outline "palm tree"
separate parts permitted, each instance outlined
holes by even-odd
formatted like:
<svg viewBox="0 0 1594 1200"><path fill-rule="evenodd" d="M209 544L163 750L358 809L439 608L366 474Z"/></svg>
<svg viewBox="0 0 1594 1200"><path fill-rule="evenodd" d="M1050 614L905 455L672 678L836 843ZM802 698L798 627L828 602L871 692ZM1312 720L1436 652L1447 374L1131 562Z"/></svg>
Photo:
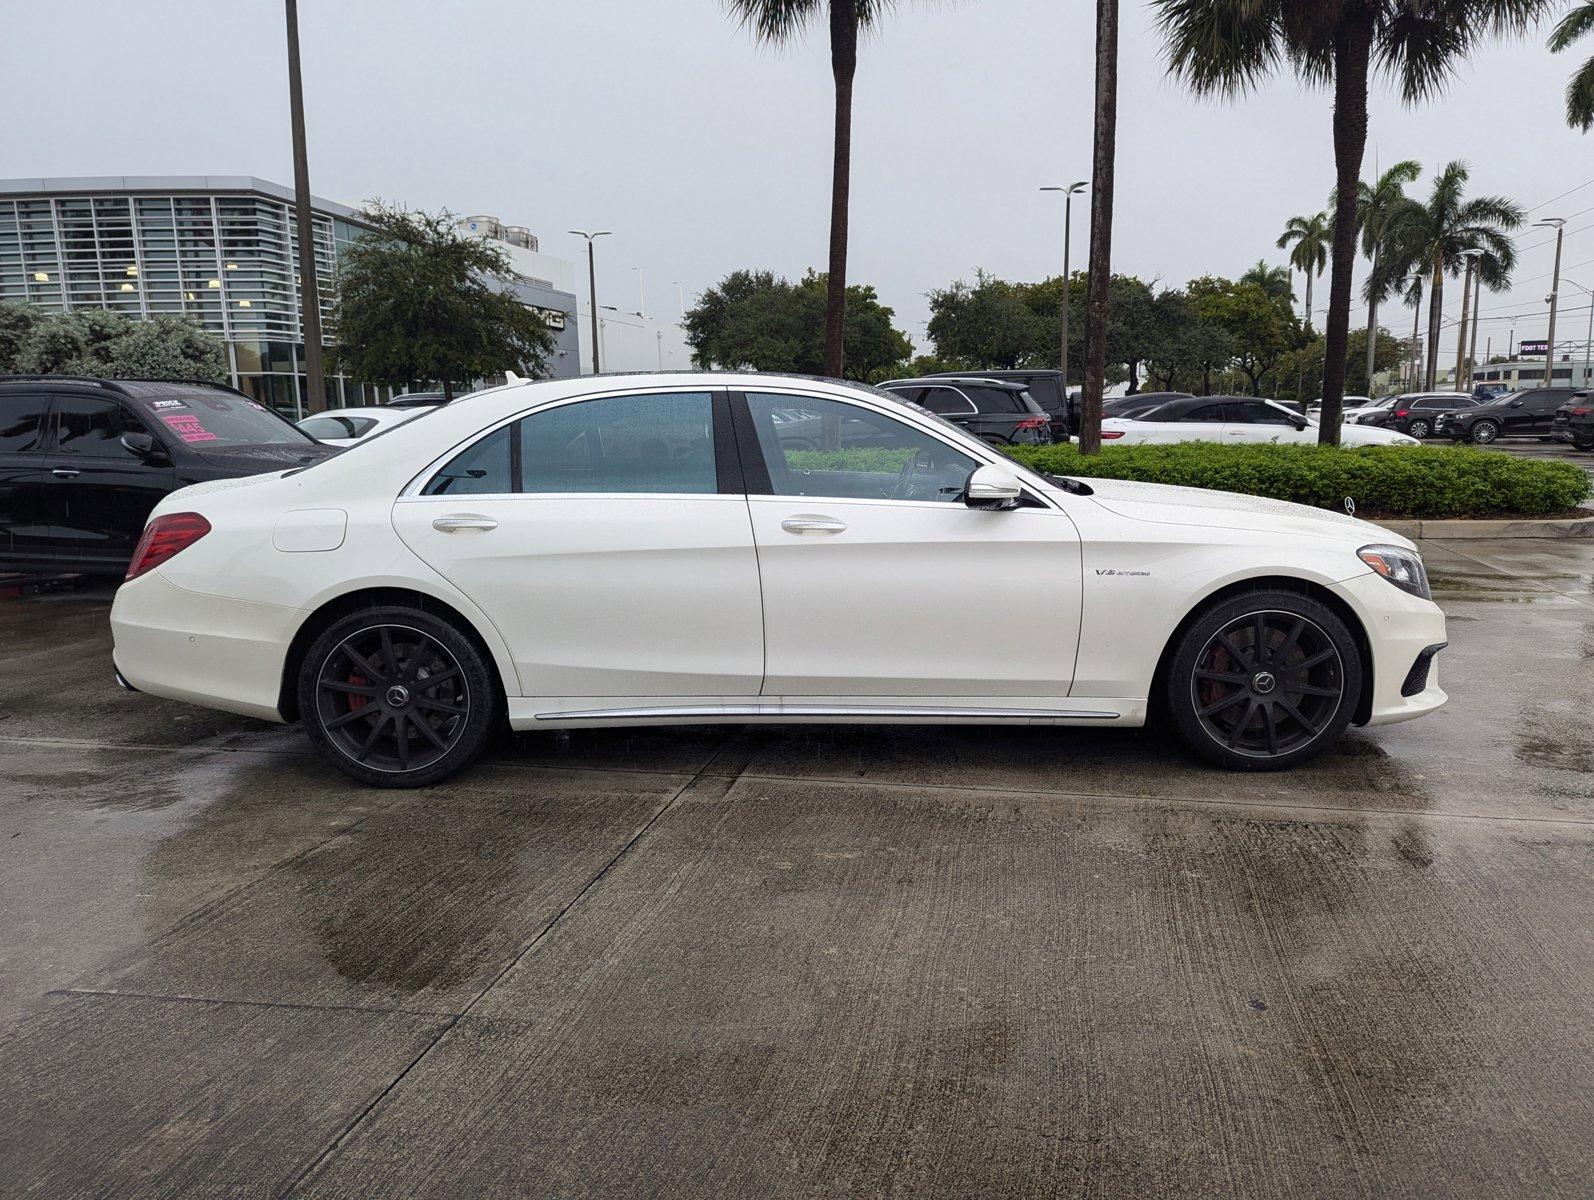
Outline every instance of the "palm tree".
<svg viewBox="0 0 1594 1200"><path fill-rule="evenodd" d="M1237 282L1257 284L1270 298L1285 301L1293 305L1294 297L1291 273L1288 268L1268 265L1263 259L1259 261L1246 271Z"/></svg>
<svg viewBox="0 0 1594 1200"><path fill-rule="evenodd" d="M1305 304L1304 327L1309 334L1312 330L1312 301L1315 277L1321 274L1327 262L1329 245L1332 239L1327 212L1320 212L1307 217L1291 217L1276 244L1281 249L1293 246L1289 261L1293 267L1305 274Z"/></svg>
<svg viewBox="0 0 1594 1200"><path fill-rule="evenodd" d="M1331 290L1326 332L1321 441L1338 443L1356 248L1355 206L1368 129L1367 105L1370 76L1379 71L1396 79L1406 103L1414 104L1438 93L1457 64L1490 36L1525 32L1557 0L1152 0L1166 33L1170 70L1199 94L1232 95L1245 92L1287 62L1308 85L1332 86L1337 206L1332 218Z"/></svg>
<svg viewBox="0 0 1594 1200"><path fill-rule="evenodd" d="M1568 124L1585 132L1594 126L1594 57L1590 57L1572 77L1566 92L1567 116ZM1594 0L1583 0L1562 19L1553 31L1549 44L1550 51L1560 53L1586 34L1594 31Z"/></svg>
<svg viewBox="0 0 1594 1200"><path fill-rule="evenodd" d="M1112 212L1115 175L1118 14L1118 0L1097 0L1095 83L1092 186L1085 329L1086 337L1078 444L1081 454L1095 454L1100 452L1111 263Z"/></svg>
<svg viewBox="0 0 1594 1200"><path fill-rule="evenodd" d="M1360 230L1362 253L1371 261L1373 274L1377 273L1380 254L1391 216L1399 207L1409 202L1404 192L1405 185L1414 183L1421 174L1421 165L1412 160L1403 160L1382 173L1371 186L1364 181L1357 185L1356 219ZM1376 361L1376 348L1378 299L1368 294L1367 377L1370 392Z"/></svg>
<svg viewBox="0 0 1594 1200"><path fill-rule="evenodd" d="M852 101L859 31L874 26L893 0L726 0L731 12L762 41L782 46L796 39L810 23L827 12L835 99L833 170L823 368L827 377L843 377Z"/></svg>
<svg viewBox="0 0 1594 1200"><path fill-rule="evenodd" d="M1464 251L1481 249L1475 268L1484 286L1495 292L1507 288L1517 253L1507 232L1522 226L1525 211L1516 203L1503 197L1488 196L1465 199L1464 192L1470 173L1466 163L1453 161L1436 177L1427 202L1408 202L1395 208L1386 223L1383 256L1369 283L1369 295L1388 296L1416 275L1424 277L1429 299L1428 345L1424 388L1431 391L1435 387L1445 276L1459 276L1465 265Z"/></svg>

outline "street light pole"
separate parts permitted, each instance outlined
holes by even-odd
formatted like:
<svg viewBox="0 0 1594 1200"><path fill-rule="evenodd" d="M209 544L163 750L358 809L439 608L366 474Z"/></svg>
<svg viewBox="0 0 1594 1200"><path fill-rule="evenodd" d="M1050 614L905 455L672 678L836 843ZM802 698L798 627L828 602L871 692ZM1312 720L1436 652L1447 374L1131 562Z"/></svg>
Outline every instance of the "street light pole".
<svg viewBox="0 0 1594 1200"><path fill-rule="evenodd" d="M1088 187L1088 181L1078 181L1066 187L1042 187L1042 191L1062 192L1065 196L1065 228L1063 262L1063 279L1061 309L1060 365L1062 376L1062 399L1065 412L1068 408L1069 333L1070 311L1070 282L1071 214L1072 197Z"/></svg>
<svg viewBox="0 0 1594 1200"><path fill-rule="evenodd" d="M310 195L296 0L285 0L291 125L295 183L295 210L298 229L298 250L301 329L304 341L309 413L323 412L326 407L319 292L314 249L314 229Z"/></svg>
<svg viewBox="0 0 1594 1200"><path fill-rule="evenodd" d="M1467 362L1469 317L1478 258L1482 257L1483 251L1477 247L1462 252L1462 257L1466 259L1466 268L1463 291L1463 302L1458 333L1458 342L1456 368L1453 379L1455 389L1461 391L1462 377ZM1472 326L1475 333L1475 320Z"/></svg>
<svg viewBox="0 0 1594 1200"><path fill-rule="evenodd" d="M1481 311L1481 288L1482 284L1481 270L1475 273L1472 322L1469 355L1468 382L1467 387L1470 392L1474 387L1479 363L1476 352L1476 343Z"/></svg>
<svg viewBox="0 0 1594 1200"><path fill-rule="evenodd" d="M591 311L592 359L594 376L600 374L599 319L596 293L594 243L597 238L609 235L611 231L602 231L590 232L578 230L569 230L571 234L586 239L589 263L589 295Z"/></svg>
<svg viewBox="0 0 1594 1200"><path fill-rule="evenodd" d="M1549 298L1550 309L1546 351L1546 362L1543 387L1553 387L1553 371L1556 323L1558 304L1559 274L1561 266L1565 219L1559 218L1545 218L1535 223L1535 227L1554 227L1557 232L1552 288Z"/></svg>

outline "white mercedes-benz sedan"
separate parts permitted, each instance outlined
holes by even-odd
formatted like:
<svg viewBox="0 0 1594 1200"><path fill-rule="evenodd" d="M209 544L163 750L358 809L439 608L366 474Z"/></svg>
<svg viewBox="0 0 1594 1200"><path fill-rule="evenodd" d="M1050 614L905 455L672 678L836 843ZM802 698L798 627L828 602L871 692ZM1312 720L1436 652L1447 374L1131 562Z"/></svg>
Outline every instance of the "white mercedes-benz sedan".
<svg viewBox="0 0 1594 1200"><path fill-rule="evenodd" d="M465 767L502 722L518 730L697 722L943 722L1132 727L1161 709L1198 753L1230 769L1286 768L1327 749L1350 723L1381 724L1420 716L1445 703L1431 660L1445 644L1445 622L1412 542L1336 512L1210 491L1040 476L929 412L867 387L754 374L601 376L505 386L437 408L312 467L179 489L157 506L112 609L116 671L128 688L275 721L299 721L327 759L356 780L395 786L427 785Z"/></svg>
<svg viewBox="0 0 1594 1200"><path fill-rule="evenodd" d="M1295 410L1272 400L1232 396L1196 396L1174 399L1133 418L1115 418L1102 421L1103 440L1114 445L1165 444L1194 441L1208 441L1235 444L1317 444L1319 437L1319 425ZM1353 424L1342 427L1340 439L1343 446L1389 445L1420 446L1419 440L1391 429Z"/></svg>

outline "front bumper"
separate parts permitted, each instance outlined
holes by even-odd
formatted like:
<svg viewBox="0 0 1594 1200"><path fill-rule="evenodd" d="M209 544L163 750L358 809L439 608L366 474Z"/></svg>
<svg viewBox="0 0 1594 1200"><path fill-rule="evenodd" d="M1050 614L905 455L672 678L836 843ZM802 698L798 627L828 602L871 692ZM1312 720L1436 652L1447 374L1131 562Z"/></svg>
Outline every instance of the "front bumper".
<svg viewBox="0 0 1594 1200"><path fill-rule="evenodd" d="M112 607L113 663L119 682L130 690L279 722L283 719L278 707L285 653L298 623L296 609L204 595L175 586L156 569L118 588Z"/></svg>
<svg viewBox="0 0 1594 1200"><path fill-rule="evenodd" d="M1447 642L1445 615L1434 602L1406 593L1370 571L1337 584L1333 590L1353 608L1363 624L1372 652L1373 685L1368 725L1380 725L1415 719L1445 705L1449 697L1440 687L1437 651L1432 652L1421 690L1411 695L1403 694L1421 655Z"/></svg>

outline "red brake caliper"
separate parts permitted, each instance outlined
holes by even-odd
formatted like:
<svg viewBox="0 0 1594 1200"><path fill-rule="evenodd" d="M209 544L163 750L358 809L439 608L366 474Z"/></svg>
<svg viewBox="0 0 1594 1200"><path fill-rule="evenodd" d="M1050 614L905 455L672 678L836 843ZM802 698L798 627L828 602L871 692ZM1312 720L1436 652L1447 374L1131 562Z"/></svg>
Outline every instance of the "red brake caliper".
<svg viewBox="0 0 1594 1200"><path fill-rule="evenodd" d="M347 697L348 701L348 707L350 711L357 711L365 706L368 702L367 697L352 694ZM367 682L363 676L356 674L351 674L346 681L352 686L364 686Z"/></svg>

